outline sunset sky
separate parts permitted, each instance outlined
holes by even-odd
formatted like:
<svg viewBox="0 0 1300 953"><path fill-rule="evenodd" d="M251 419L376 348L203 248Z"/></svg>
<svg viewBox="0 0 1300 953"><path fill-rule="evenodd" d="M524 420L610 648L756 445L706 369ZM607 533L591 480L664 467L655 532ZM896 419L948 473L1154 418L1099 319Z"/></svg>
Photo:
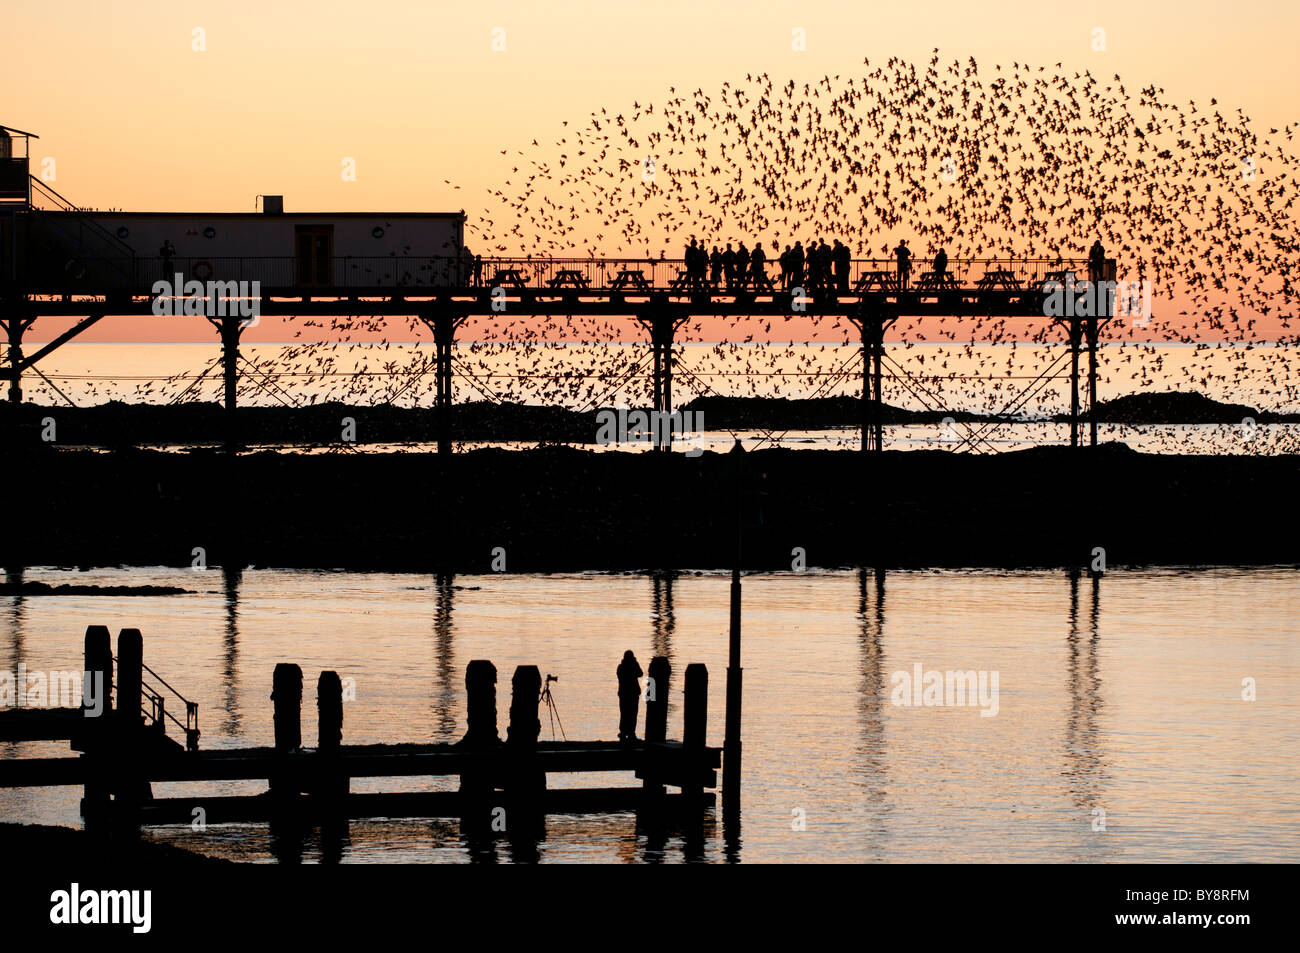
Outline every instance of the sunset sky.
<svg viewBox="0 0 1300 953"><path fill-rule="evenodd" d="M665 98L667 87L709 89L750 72L766 72L778 81L860 72L864 56L876 64L894 54L922 62L936 46L947 60L974 57L984 68L1017 61L1123 78L1131 89L1154 82L1175 103L1216 97L1225 113L1239 106L1260 125L1280 126L1297 118L1299 4L1285 0L1230 4L1209 0L1080 3L878 0L874 2L492 2L210 2L9 0L0 46L4 93L0 123L37 132L33 158L55 158L55 188L80 205L137 210L252 211L256 194L284 193L287 211L480 210L485 189L500 186L509 150L557 137L561 122L581 120L594 110ZM339 173L344 156L357 159L357 180L345 183ZM793 29L806 30L807 52L792 51ZM1105 29L1105 52L1093 51L1093 29ZM493 29L504 28L505 51L493 52ZM201 29L205 51L195 52L195 28Z"/></svg>
<svg viewBox="0 0 1300 953"><path fill-rule="evenodd" d="M778 83L857 74L895 54L923 64L936 46L946 62L974 57L982 69L1027 62L1069 74L1086 69L1107 82L1117 72L1131 91L1154 83L1171 103L1217 101L1226 116L1240 107L1261 131L1296 121L1300 77L1293 46L1300 29L1300 4L1271 0L1245 6L1206 1L1075 4L918 2L531 3L305 2L67 2L10 0L0 52L6 95L0 106L0 122L40 134L31 146L33 172L50 171L50 185L79 205L105 209L184 211L251 211L259 194L284 194L286 211L467 211L471 229L533 139L545 145L604 105L612 113L695 89L765 71ZM210 339L208 327L141 331L141 319L108 319L78 340ZM282 324L268 320L250 340L286 340ZM44 318L28 341L47 339L68 323ZM355 159L355 182L340 175L344 159ZM806 35L806 51L792 49L796 29ZM1094 50L1101 29L1105 50Z"/></svg>

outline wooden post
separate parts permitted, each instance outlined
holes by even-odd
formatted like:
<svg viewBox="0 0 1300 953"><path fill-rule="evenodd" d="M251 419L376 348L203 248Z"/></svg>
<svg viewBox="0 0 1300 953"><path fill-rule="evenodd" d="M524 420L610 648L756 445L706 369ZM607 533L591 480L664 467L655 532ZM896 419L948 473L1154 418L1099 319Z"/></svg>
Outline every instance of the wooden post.
<svg viewBox="0 0 1300 953"><path fill-rule="evenodd" d="M143 658L142 635L139 629L127 628L120 631L118 639L118 702L116 717L120 732L125 735L142 725L142 678Z"/></svg>
<svg viewBox="0 0 1300 953"><path fill-rule="evenodd" d="M343 713L342 685L339 675L333 671L322 671L318 677L317 692L318 722L318 762L320 766L317 793L331 812L335 813L349 792L349 778L340 771L339 759L342 735Z"/></svg>
<svg viewBox="0 0 1300 953"><path fill-rule="evenodd" d="M538 715L538 707L541 690L541 676L537 666L517 666L512 681L512 695L510 711L510 721L507 731L507 743L517 747L535 749L540 733L540 721Z"/></svg>
<svg viewBox="0 0 1300 953"><path fill-rule="evenodd" d="M671 667L668 659L663 656L656 656L651 660L648 671L649 677L646 711L645 739L639 774L643 782L643 796L648 806L652 807L665 793L652 746L664 742L667 735L667 706L670 687Z"/></svg>
<svg viewBox="0 0 1300 953"><path fill-rule="evenodd" d="M292 751L301 747L301 720L302 672L299 665L291 663L277 663L273 673L273 690L271 696L274 708L274 746L276 755L282 759ZM268 779L270 790L285 795L296 795L298 791L289 789L284 769L276 769Z"/></svg>
<svg viewBox="0 0 1300 953"><path fill-rule="evenodd" d="M703 795L703 785L699 779L704 768L703 758L706 734L708 698L708 669L703 663L694 663L687 666L685 674L685 699L683 721L683 772L682 793L691 804L697 803Z"/></svg>
<svg viewBox="0 0 1300 953"><path fill-rule="evenodd" d="M299 665L292 663L277 663L273 673L273 690L270 697L274 704L274 745L277 753L284 754L301 747L301 720L302 672Z"/></svg>
<svg viewBox="0 0 1300 953"><path fill-rule="evenodd" d="M671 668L668 658L656 655L651 661L648 669L650 682L647 693L645 737L646 745L665 741L667 729L667 705L669 694Z"/></svg>
<svg viewBox="0 0 1300 953"><path fill-rule="evenodd" d="M87 774L80 811L88 826L97 826L110 806L110 788L107 776L107 746L110 742L108 731L112 721L113 662L110 632L106 626L91 625L87 627L84 639L84 668L85 678L97 693L98 715L87 703L88 693L83 686L83 714L85 718L80 729L80 735L75 744L87 766Z"/></svg>
<svg viewBox="0 0 1300 953"><path fill-rule="evenodd" d="M318 718L318 752L338 753L341 744L343 718L342 687L340 676L335 671L322 671L318 677L317 694Z"/></svg>
<svg viewBox="0 0 1300 953"><path fill-rule="evenodd" d="M141 731L143 719L142 705L143 639L139 629L128 628L120 630L118 640L118 703L115 713L117 741L114 771L116 778L113 784L115 799L128 813L136 806L151 799L151 785L141 773L144 737Z"/></svg>
<svg viewBox="0 0 1300 953"><path fill-rule="evenodd" d="M467 730L459 745L477 749L488 749L501 745L497 724L496 667L490 660L473 660L468 663L465 674ZM481 767L463 769L460 778L459 790L464 800L462 815L462 829L471 839L487 834L491 828L492 796L495 792L497 779L492 772Z"/></svg>
<svg viewBox="0 0 1300 953"><path fill-rule="evenodd" d="M506 745L510 755L506 776L506 832L510 838L528 838L544 828L544 808L542 803L546 789L546 774L536 766L536 753L540 729L538 710L541 688L541 676L537 666L517 666L512 679L512 695Z"/></svg>
<svg viewBox="0 0 1300 953"><path fill-rule="evenodd" d="M87 717L100 719L93 728L87 726L91 731L109 722L105 716L111 712L114 669L110 632L106 626L91 625L87 627L84 639L84 673L90 678L95 690L99 693L97 700L100 710L98 715L91 715L87 700L87 692L83 690L83 708Z"/></svg>
<svg viewBox="0 0 1300 953"><path fill-rule="evenodd" d="M498 735L496 697L497 669L490 660L473 660L468 663L465 675L467 730L461 744L470 745L497 744L501 741Z"/></svg>

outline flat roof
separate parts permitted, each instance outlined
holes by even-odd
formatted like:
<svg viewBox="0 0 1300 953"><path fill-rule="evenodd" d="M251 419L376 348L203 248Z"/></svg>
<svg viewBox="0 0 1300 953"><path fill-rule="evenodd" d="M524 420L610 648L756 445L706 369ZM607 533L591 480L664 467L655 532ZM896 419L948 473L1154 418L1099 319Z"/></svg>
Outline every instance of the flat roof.
<svg viewBox="0 0 1300 953"><path fill-rule="evenodd" d="M73 211L53 210L42 213L49 214L90 215L99 217L132 216L229 218L249 218L266 219L315 217L320 218L433 218L466 218L464 210L456 212L395 212L387 211L365 212L214 212L192 211L171 212L114 210L108 211L82 209Z"/></svg>

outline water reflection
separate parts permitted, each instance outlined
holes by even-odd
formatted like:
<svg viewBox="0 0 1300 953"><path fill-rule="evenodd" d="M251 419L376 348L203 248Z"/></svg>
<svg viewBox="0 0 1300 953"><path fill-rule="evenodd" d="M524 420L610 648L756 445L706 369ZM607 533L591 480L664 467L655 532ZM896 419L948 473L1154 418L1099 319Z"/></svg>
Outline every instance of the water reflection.
<svg viewBox="0 0 1300 953"><path fill-rule="evenodd" d="M1107 781L1099 718L1103 709L1098 655L1099 645L1100 575L1090 574L1090 606L1086 631L1081 631L1080 606L1080 572L1074 569L1070 574L1070 597L1067 669L1067 691L1070 702L1064 738L1065 775L1068 793L1075 808L1085 817L1091 817L1094 809L1102 806L1102 791Z"/></svg>
<svg viewBox="0 0 1300 953"><path fill-rule="evenodd" d="M890 808L886 784L887 767L884 702L887 697L883 642L883 629L885 618L885 571L882 567L871 570L864 568L858 574L859 598L858 615L861 629L860 646L860 668L861 676L858 705L862 736L859 746L859 780L864 790L870 834L866 848L869 860L879 860L884 858L883 840L888 834L886 822Z"/></svg>
<svg viewBox="0 0 1300 953"><path fill-rule="evenodd" d="M226 714L221 730L232 739L240 734L241 720L238 691L238 648L239 591L242 580L242 568L238 565L227 565L222 567L225 615L226 619L225 630L222 677L224 691L223 708Z"/></svg>
<svg viewBox="0 0 1300 953"><path fill-rule="evenodd" d="M652 620L653 629L652 640L654 656L662 656L672 661L672 638L676 625L673 603L673 584L679 573L673 570L653 571L651 577L653 589Z"/></svg>
<svg viewBox="0 0 1300 953"><path fill-rule="evenodd" d="M455 588L453 573L441 572L436 575L433 625L435 676L433 707L436 737L440 741L448 742L457 740L457 700L456 685L457 677L454 647L452 614Z"/></svg>
<svg viewBox="0 0 1300 953"><path fill-rule="evenodd" d="M25 603L25 597L17 590L12 597L9 607L9 627L12 634L9 648L8 671L16 671L19 664L25 661L24 641ZM20 567L10 567L5 570L6 584L15 587L21 587L24 581L24 569Z"/></svg>

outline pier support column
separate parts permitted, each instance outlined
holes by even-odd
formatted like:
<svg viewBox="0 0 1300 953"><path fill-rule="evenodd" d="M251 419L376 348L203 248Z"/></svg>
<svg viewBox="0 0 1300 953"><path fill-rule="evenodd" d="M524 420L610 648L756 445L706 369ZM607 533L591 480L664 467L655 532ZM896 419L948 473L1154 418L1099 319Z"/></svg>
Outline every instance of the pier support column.
<svg viewBox="0 0 1300 953"><path fill-rule="evenodd" d="M856 317L848 316L860 329L862 344L862 383L861 450L880 452L883 448L883 394L882 390L883 372L883 338L885 330L896 320L873 307L864 306Z"/></svg>
<svg viewBox="0 0 1300 953"><path fill-rule="evenodd" d="M217 317L208 316L208 320L218 331L222 347L223 393L223 402L225 425L225 453L235 454L241 445L237 421L237 399L239 343L242 332L249 320L236 314Z"/></svg>
<svg viewBox="0 0 1300 953"><path fill-rule="evenodd" d="M651 425L653 445L657 451L671 452L672 440L672 428L661 421L673 412L672 390L674 357L673 352L676 329L686 320L686 316L662 303L658 304L637 317L638 322L647 330L650 336L653 356L652 398L653 410Z"/></svg>
<svg viewBox="0 0 1300 953"><path fill-rule="evenodd" d="M456 332L468 316L460 310L444 306L421 312L418 317L434 333L435 353L435 419L437 448L439 455L452 452L451 427L451 416L453 411L452 370L452 350L454 346Z"/></svg>
<svg viewBox="0 0 1300 953"><path fill-rule="evenodd" d="M7 351L6 355L8 366L6 375L9 381L7 399L13 403L22 403L21 372L23 357L22 343L24 333L34 321L34 317L17 313L13 313L0 323L6 331L7 343Z"/></svg>
<svg viewBox="0 0 1300 953"><path fill-rule="evenodd" d="M318 761L320 772L315 793L325 806L328 813L336 820L349 792L350 778L340 770L339 759L341 750L343 715L342 683L338 674L333 671L322 671L318 677L317 690L318 724Z"/></svg>
<svg viewBox="0 0 1300 953"><path fill-rule="evenodd" d="M277 762L283 762L291 752L301 747L301 705L303 681L301 667L292 663L277 663L273 673L273 688L271 696L274 707L274 748ZM299 793L290 773L283 765L276 768L268 779L269 788L278 798L292 799Z"/></svg>

